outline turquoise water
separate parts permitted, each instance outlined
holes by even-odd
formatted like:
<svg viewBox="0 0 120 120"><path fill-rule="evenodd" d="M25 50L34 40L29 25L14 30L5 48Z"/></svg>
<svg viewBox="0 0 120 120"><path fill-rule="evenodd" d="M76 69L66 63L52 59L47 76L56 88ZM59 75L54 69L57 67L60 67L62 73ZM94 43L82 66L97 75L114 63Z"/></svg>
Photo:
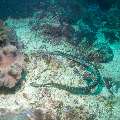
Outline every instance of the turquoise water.
<svg viewBox="0 0 120 120"><path fill-rule="evenodd" d="M120 120L119 111L120 113L120 79L120 52L120 0L51 0L20 0L22 1L14 0L11 1L7 0L1 0L0 3L0 120L77 120Z"/></svg>

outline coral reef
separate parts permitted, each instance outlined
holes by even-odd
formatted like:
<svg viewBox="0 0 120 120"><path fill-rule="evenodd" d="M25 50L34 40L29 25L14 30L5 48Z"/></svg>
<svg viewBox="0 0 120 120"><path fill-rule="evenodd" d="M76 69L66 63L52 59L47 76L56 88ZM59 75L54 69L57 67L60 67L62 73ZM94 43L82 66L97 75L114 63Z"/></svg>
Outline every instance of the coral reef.
<svg viewBox="0 0 120 120"><path fill-rule="evenodd" d="M7 34L9 31L4 25L3 21L1 19L0 21L0 47L6 45L8 42L8 35Z"/></svg>
<svg viewBox="0 0 120 120"><path fill-rule="evenodd" d="M20 80L22 71L24 67L24 56L20 53L15 45L16 45L17 41L15 43L15 40L13 36L13 34L10 34L10 30L6 27L5 27L3 22L1 20L0 27L0 87L5 87L10 88L14 87L19 80Z"/></svg>
<svg viewBox="0 0 120 120"><path fill-rule="evenodd" d="M31 25L31 29L33 27L34 30L40 37L41 33L45 37L46 37L45 41L55 44L59 44L63 42L64 43L73 47L74 46L73 50L74 49L76 49L76 53L71 52L70 54L66 54L58 52L57 54L55 50L53 54L59 55L60 55L64 58L65 57L69 58L74 61L79 65L83 67L86 71L83 77L87 85L83 87L79 86L76 87L62 84L53 83L49 82L42 85L44 86L42 87L49 86L55 87L57 88L68 91L72 93L77 94L81 93L84 94L88 94L96 90L95 88L101 84L101 76L99 71L97 67L95 66L101 63L107 63L113 60L114 55L112 50L108 44L104 44L98 43L97 38L98 31L102 25L103 20L102 18L104 14L102 13L100 9L97 5L93 8L91 8L95 6L86 6L83 5L81 8L81 4L80 2L77 6L77 1L73 2L74 1L69 1L68 3L68 7L64 8L67 3L66 1L63 1L59 4L63 4L60 6L61 5L56 4L60 7L58 8L63 8L59 12L56 10L56 6L52 5L53 6L48 6L47 12L49 8L49 13L44 14L44 9L41 13L40 11L40 18L38 14L37 15L33 17L37 19L36 20L33 25L32 23ZM35 87L39 87L42 86L41 84L32 83L31 85ZM72 11L79 9L82 11L76 12L75 11L74 18L71 12ZM77 19L81 20L75 24L80 24L79 27L74 25L74 23L79 20ZM65 8L68 12L66 13L64 12ZM88 7L89 9L87 12L86 9ZM74 56L69 55L74 53ZM77 60L76 61L76 56L78 56ZM79 16L81 13L82 17ZM83 13L87 13L85 14L83 16ZM71 4L74 3L73 5Z"/></svg>
<svg viewBox="0 0 120 120"><path fill-rule="evenodd" d="M27 4L29 9L37 11L33 16L26 19L12 19L11 17L6 20L7 25L13 28L14 30L8 29L2 21L0 21L0 91L7 89L14 91L22 80L21 77L23 76L22 72L24 68L24 56L19 50L19 44L17 38L25 44L23 51L27 57L26 56L27 70L27 79L24 85L19 92L15 92L15 94L0 94L0 119L7 120L95 120L99 120L120 119L119 113L120 111L120 105L109 98L112 97L116 97L116 93L119 97L120 82L119 81L119 69L116 68L118 62L115 58L118 55L119 60L119 52L116 53L116 46L108 43L118 42L120 37L119 22L119 9L112 9L109 11L101 11L102 6L100 4L107 0L92 0L52 0L29 0L38 3L32 8L31 3ZM22 15L22 13L16 11L14 15ZM29 16L29 13L25 15L24 12L23 17L28 16ZM18 37L16 38L15 29ZM110 68L114 68L115 65L116 70ZM117 78L113 77L117 74ZM17 0L13 5L18 2ZM8 12L9 5L7 9ZM30 15L34 12L32 11ZM85 2L89 1L89 3ZM105 7L104 3L103 7ZM18 16L18 18L22 16Z"/></svg>
<svg viewBox="0 0 120 120"><path fill-rule="evenodd" d="M21 77L21 75L23 68L24 64L23 64L24 62L24 58L22 54L18 52L15 46L9 45L7 46L6 46L0 49L0 86L2 86L10 88L14 87L18 81Z"/></svg>

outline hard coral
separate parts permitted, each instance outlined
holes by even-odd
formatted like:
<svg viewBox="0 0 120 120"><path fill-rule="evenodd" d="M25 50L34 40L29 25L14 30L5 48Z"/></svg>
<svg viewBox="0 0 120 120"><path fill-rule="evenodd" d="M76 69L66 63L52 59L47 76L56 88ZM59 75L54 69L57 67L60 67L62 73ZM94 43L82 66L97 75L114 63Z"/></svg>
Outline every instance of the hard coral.
<svg viewBox="0 0 120 120"><path fill-rule="evenodd" d="M5 87L10 88L14 87L21 77L21 75L24 65L24 59L23 55L19 52L18 52L16 47L12 45L7 45L7 46L0 48L0 87L4 86Z"/></svg>

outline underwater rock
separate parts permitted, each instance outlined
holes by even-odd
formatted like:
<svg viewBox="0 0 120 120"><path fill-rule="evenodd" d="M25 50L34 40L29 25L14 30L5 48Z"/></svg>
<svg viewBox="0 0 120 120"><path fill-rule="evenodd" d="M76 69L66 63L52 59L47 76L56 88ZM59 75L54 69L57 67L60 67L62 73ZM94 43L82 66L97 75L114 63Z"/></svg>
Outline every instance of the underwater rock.
<svg viewBox="0 0 120 120"><path fill-rule="evenodd" d="M53 26L48 24L44 24L46 25L41 26L44 30L43 29L43 34L49 36L53 37L54 38L61 37L62 35L61 27L57 26Z"/></svg>
<svg viewBox="0 0 120 120"><path fill-rule="evenodd" d="M93 114L89 114L91 113L83 106L77 107L65 106L63 109L64 113L63 111L63 117L62 115L63 119L64 120L94 120L96 117L95 113L93 116Z"/></svg>
<svg viewBox="0 0 120 120"><path fill-rule="evenodd" d="M107 45L103 44L98 44L100 45L96 46L96 48L92 49L94 50L90 52L88 56L88 59L91 61L93 61L97 63L106 63L112 61L114 56L112 49Z"/></svg>
<svg viewBox="0 0 120 120"><path fill-rule="evenodd" d="M44 108L29 109L23 110L19 112L14 111L14 110L12 111L8 109L4 108L0 108L0 120L59 120L57 115L54 111Z"/></svg>
<svg viewBox="0 0 120 120"><path fill-rule="evenodd" d="M50 38L49 40L51 43L58 44L62 41L60 40L64 40L61 38L65 38L67 42L73 45L78 45L80 40L80 36L81 36L80 32L75 31L75 30L70 24L66 24L57 26L48 24L45 24L41 26L42 30L42 34L45 36L49 37Z"/></svg>
<svg viewBox="0 0 120 120"><path fill-rule="evenodd" d="M56 44L54 45L59 44L60 44L60 43L62 39L61 40L62 36L62 28L59 26L52 25L48 24L45 24L39 27L43 28L42 29L42 33L46 38L47 36L49 41L47 41L51 43L52 44ZM39 30L38 29L38 31L39 31Z"/></svg>
<svg viewBox="0 0 120 120"><path fill-rule="evenodd" d="M16 47L11 45L8 45L2 48L0 48L0 87L4 87L2 86L9 88L10 88L14 87L19 80L20 80L22 71L24 67L24 56L19 52L18 52Z"/></svg>
<svg viewBox="0 0 120 120"><path fill-rule="evenodd" d="M67 106L63 106L62 109L59 109L59 113L56 113L54 109L53 110L44 108L40 108L30 109L23 110L19 112L12 111L7 109L3 108L0 109L0 116L1 120L94 120L96 117L96 115L89 112L89 110L83 106L75 107Z"/></svg>
<svg viewBox="0 0 120 120"><path fill-rule="evenodd" d="M62 29L63 36L67 38L67 39L71 39L73 34L75 33L75 30L70 24L64 23Z"/></svg>
<svg viewBox="0 0 120 120"><path fill-rule="evenodd" d="M57 116L56 116L54 112L53 114L53 111L45 109L38 109L34 110L30 116L28 118L32 120L32 118L35 120L57 120Z"/></svg>
<svg viewBox="0 0 120 120"><path fill-rule="evenodd" d="M81 40L81 38L80 40L81 36L80 32L75 30L76 29L72 28L74 27L69 24L67 24L65 23L62 28L62 33L64 38L65 37L67 42L71 44L72 45L73 45L77 46Z"/></svg>
<svg viewBox="0 0 120 120"><path fill-rule="evenodd" d="M4 25L4 23L1 19L0 22L0 47L5 46L7 43L8 45L8 35L7 35L9 31Z"/></svg>
<svg viewBox="0 0 120 120"><path fill-rule="evenodd" d="M24 57L18 50L19 47L17 39L15 32L15 31L12 30L6 27L3 21L0 21L0 87L4 87L11 88L15 87L16 83L18 82L21 77L21 74L24 67Z"/></svg>
<svg viewBox="0 0 120 120"><path fill-rule="evenodd" d="M19 119L14 119L16 115L16 112L14 112L6 108L0 108L0 120L17 120Z"/></svg>
<svg viewBox="0 0 120 120"><path fill-rule="evenodd" d="M68 41L67 42L71 44L71 45L78 46L81 41L81 35L79 31L78 31L71 33L71 38L66 40Z"/></svg>
<svg viewBox="0 0 120 120"><path fill-rule="evenodd" d="M85 40L86 45L90 46L95 42L97 38L96 37L96 33L91 31L76 31L73 26L69 25L71 24L64 23L63 25L55 26L56 25L45 24L39 27L42 29L42 34L45 36L49 37L51 39L49 39L51 43L60 43L61 40L65 40L61 38L65 38L66 42L70 43L71 45L75 45L75 46L79 44L81 41Z"/></svg>
<svg viewBox="0 0 120 120"><path fill-rule="evenodd" d="M1 20L0 21L0 47L3 47L9 44L14 45L18 48L19 45L18 44L17 38L16 34L14 30L10 29L4 25L6 24Z"/></svg>

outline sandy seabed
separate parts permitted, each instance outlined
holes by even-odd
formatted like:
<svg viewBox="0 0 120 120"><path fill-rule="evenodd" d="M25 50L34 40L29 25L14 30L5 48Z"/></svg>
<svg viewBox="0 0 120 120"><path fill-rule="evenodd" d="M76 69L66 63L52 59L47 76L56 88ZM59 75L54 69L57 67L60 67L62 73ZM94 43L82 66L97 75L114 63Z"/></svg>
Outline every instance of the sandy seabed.
<svg viewBox="0 0 120 120"><path fill-rule="evenodd" d="M62 120L115 120L119 120L120 118L119 114L120 110L120 99L119 88L118 91L113 98L104 86L102 90L98 95L75 95L63 90L58 89L53 87L44 87L34 86L33 83L42 84L53 82L58 83L65 85L71 85L73 86L84 85L83 76L84 70L80 69L82 68L76 64L65 58L53 56L50 61L44 58L37 54L40 50L46 50L50 52L57 50L57 51L68 52L75 52L74 47L64 43L62 45L54 46L44 41L44 37L40 36L41 37L36 37L35 33L30 30L29 25L29 19L19 20L8 19L6 22L9 26L14 28L20 41L24 44L23 52L27 54L26 69L27 73L26 80L23 84L20 90L19 90L14 94L0 94L0 108L4 108L14 112L20 112L28 109L43 108L48 109L52 111L56 114L60 114ZM101 75L106 76L114 77L114 81L119 81L120 75L120 56L119 54L120 46L117 44L111 46L114 53L114 57L113 61L107 64L102 64L102 69L100 69ZM75 111L73 114L67 114L66 109L70 108ZM79 74L73 72L77 69L81 73ZM70 65L73 64L73 67Z"/></svg>

